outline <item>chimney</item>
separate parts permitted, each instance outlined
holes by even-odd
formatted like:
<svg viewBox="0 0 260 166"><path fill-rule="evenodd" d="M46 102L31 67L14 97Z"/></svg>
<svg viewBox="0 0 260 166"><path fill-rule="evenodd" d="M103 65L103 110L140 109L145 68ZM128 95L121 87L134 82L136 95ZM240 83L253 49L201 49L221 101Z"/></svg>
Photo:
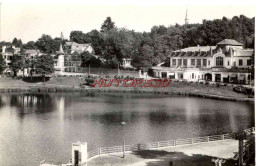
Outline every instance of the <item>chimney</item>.
<svg viewBox="0 0 260 166"><path fill-rule="evenodd" d="M229 48L230 54L232 57L232 52L233 54L232 49L231 47Z"/></svg>
<svg viewBox="0 0 260 166"><path fill-rule="evenodd" d="M212 57L213 54L212 47L210 47L210 54Z"/></svg>

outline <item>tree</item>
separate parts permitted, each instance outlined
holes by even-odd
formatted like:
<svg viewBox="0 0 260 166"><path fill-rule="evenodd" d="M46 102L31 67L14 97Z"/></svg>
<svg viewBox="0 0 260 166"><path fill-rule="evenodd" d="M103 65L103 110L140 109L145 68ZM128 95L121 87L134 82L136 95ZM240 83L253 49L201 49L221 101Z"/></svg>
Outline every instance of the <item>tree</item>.
<svg viewBox="0 0 260 166"><path fill-rule="evenodd" d="M18 55L14 55L11 61L10 69L13 71L13 76L16 77L17 77L17 73L18 71L23 69L23 61L22 57Z"/></svg>
<svg viewBox="0 0 260 166"><path fill-rule="evenodd" d="M6 67L6 63L3 57L2 56L1 54L0 56L0 73L1 73L5 70L7 66Z"/></svg>
<svg viewBox="0 0 260 166"><path fill-rule="evenodd" d="M132 64L135 67L137 67L137 69L145 68L147 67L151 67L153 66L153 62L154 54L152 47L148 45L144 45L141 49L140 47L140 54L135 56L133 59Z"/></svg>
<svg viewBox="0 0 260 166"><path fill-rule="evenodd" d="M233 133L232 136L233 138L239 141L239 166L242 166L243 164L243 158L244 148L243 150L244 144L244 140L247 139L247 135L245 131L238 131L240 132Z"/></svg>
<svg viewBox="0 0 260 166"><path fill-rule="evenodd" d="M22 45L22 40L20 39L14 38L12 42L12 44L13 44L17 47L21 47Z"/></svg>
<svg viewBox="0 0 260 166"><path fill-rule="evenodd" d="M17 38L14 38L12 42L12 44L17 44L18 41Z"/></svg>
<svg viewBox="0 0 260 166"><path fill-rule="evenodd" d="M37 49L36 43L34 41L31 41L27 42L27 43L23 45L23 49Z"/></svg>
<svg viewBox="0 0 260 166"><path fill-rule="evenodd" d="M86 34L90 37L90 41L91 45L93 48L96 55L103 55L104 53L105 46L104 43L104 39L102 33L101 33L97 30L93 30L90 32Z"/></svg>
<svg viewBox="0 0 260 166"><path fill-rule="evenodd" d="M83 67L87 67L87 66L91 65L91 67L99 67L101 64L101 60L95 57L95 56L88 52L83 52L81 55L82 62L81 66Z"/></svg>
<svg viewBox="0 0 260 166"><path fill-rule="evenodd" d="M41 37L41 38L38 39L35 44L39 50L45 53L49 54L54 53L59 50L59 45L60 45L59 41L52 39L51 36L43 34Z"/></svg>
<svg viewBox="0 0 260 166"><path fill-rule="evenodd" d="M30 67L30 58L24 58L23 63L23 69L22 67L23 72L23 76L24 78L24 73L25 69L27 69L27 73Z"/></svg>
<svg viewBox="0 0 260 166"><path fill-rule="evenodd" d="M107 17L103 24L102 24L101 28L101 32L104 32L112 29L115 28L115 24L112 20L111 17Z"/></svg>
<svg viewBox="0 0 260 166"><path fill-rule="evenodd" d="M32 82L32 78L35 71L35 65L36 59L33 58L27 59L25 61L25 66L26 68L28 64L28 68L30 71L29 70L30 73L31 80Z"/></svg>
<svg viewBox="0 0 260 166"><path fill-rule="evenodd" d="M35 69L36 73L41 74L44 81L45 83L45 78L46 74L50 74L54 72L54 62L53 57L47 54L48 55L44 55L37 57L36 58L35 65Z"/></svg>
<svg viewBox="0 0 260 166"><path fill-rule="evenodd" d="M71 31L70 36L70 41L71 41L81 44L85 43L84 40L84 33L81 31Z"/></svg>

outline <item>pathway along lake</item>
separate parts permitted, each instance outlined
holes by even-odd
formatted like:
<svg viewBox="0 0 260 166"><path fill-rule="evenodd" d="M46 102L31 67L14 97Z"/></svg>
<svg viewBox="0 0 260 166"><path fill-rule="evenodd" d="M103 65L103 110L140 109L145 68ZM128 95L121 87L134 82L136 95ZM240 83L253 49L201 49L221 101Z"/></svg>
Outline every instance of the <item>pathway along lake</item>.
<svg viewBox="0 0 260 166"><path fill-rule="evenodd" d="M94 149L99 147L121 145L123 142L123 128L120 122L125 121L126 144L132 144L166 140L218 134L249 128L254 126L254 103L233 102L190 97L171 96L148 94L86 94L79 93L67 94L60 94L50 93L48 94L0 94L0 165L7 166L11 165L28 166L37 166L42 159L65 162L66 163L71 157L71 144L78 141L88 142L88 149Z"/></svg>

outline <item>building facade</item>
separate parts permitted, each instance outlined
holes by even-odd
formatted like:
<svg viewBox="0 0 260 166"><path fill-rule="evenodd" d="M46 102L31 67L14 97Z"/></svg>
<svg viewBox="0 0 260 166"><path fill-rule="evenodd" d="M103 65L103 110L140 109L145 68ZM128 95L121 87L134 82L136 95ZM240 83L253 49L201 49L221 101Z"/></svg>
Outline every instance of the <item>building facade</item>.
<svg viewBox="0 0 260 166"><path fill-rule="evenodd" d="M87 43L85 44L79 44L75 42L66 42L64 46L65 53L67 54L71 54L75 52L78 52L80 55L80 53L88 51L89 53L94 54L94 50L91 46L91 45Z"/></svg>
<svg viewBox="0 0 260 166"><path fill-rule="evenodd" d="M10 65L14 55L19 55L20 51L20 48L18 48L14 45L12 44L8 44L9 43L5 44L2 44L0 47L0 52L5 61L7 66L9 66Z"/></svg>
<svg viewBox="0 0 260 166"><path fill-rule="evenodd" d="M244 49L242 44L234 40L230 39L225 39L217 44L216 46L202 46L190 47L172 52L170 56L170 67L153 67L154 76L160 78L168 78L181 80L194 81L198 81L203 80L208 81L230 83L237 83L248 84L251 78L250 70L252 66L251 65L251 60L253 53L253 49Z"/></svg>
<svg viewBox="0 0 260 166"><path fill-rule="evenodd" d="M121 67L127 69L133 69L135 68L131 65L132 59L130 58L123 58L122 61Z"/></svg>

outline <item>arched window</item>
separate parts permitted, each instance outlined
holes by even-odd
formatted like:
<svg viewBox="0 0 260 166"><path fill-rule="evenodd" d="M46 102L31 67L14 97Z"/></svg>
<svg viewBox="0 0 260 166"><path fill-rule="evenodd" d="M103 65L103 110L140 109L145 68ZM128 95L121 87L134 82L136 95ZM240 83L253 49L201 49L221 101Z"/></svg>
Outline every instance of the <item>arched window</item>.
<svg viewBox="0 0 260 166"><path fill-rule="evenodd" d="M223 57L217 57L216 60L216 66L223 66Z"/></svg>

